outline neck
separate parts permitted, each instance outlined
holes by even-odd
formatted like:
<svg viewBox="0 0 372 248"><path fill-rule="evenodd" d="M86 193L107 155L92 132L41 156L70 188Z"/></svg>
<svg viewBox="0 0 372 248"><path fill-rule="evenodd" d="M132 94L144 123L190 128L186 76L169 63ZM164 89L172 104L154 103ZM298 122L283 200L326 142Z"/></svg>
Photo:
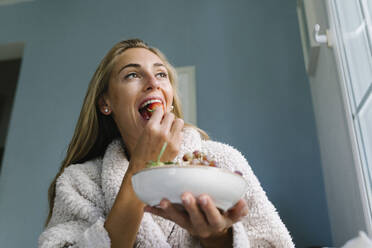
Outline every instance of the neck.
<svg viewBox="0 0 372 248"><path fill-rule="evenodd" d="M121 141L122 147L128 160L129 161L130 161L131 155L133 150L134 150L136 144L137 143L132 140L136 140L132 138L134 137L129 137L124 134L121 131Z"/></svg>

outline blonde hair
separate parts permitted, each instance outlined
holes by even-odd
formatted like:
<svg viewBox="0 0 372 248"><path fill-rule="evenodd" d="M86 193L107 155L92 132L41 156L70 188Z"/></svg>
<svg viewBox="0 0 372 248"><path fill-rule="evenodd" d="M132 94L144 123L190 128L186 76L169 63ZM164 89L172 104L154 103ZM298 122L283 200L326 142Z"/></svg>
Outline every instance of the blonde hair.
<svg viewBox="0 0 372 248"><path fill-rule="evenodd" d="M177 83L177 75L175 70L169 63L164 55L158 49L150 47L140 39L131 39L119 42L113 46L100 63L91 80L87 91L79 117L72 139L68 147L66 155L57 174L51 184L48 191L49 209L49 213L45 225L49 224L52 214L54 205L56 182L59 176L63 173L65 168L72 164L84 162L98 157L102 157L109 143L114 139L120 137L119 131L112 117L104 115L100 112L98 105L99 98L107 91L112 71L116 62L116 58L126 50L132 48L145 48L157 55L163 62L168 71L170 81L173 87L174 92L173 107L174 105L173 113L179 118L183 118L180 101L177 92L176 81ZM184 124L198 130L201 135L204 139L209 139L208 135L202 130L190 124Z"/></svg>

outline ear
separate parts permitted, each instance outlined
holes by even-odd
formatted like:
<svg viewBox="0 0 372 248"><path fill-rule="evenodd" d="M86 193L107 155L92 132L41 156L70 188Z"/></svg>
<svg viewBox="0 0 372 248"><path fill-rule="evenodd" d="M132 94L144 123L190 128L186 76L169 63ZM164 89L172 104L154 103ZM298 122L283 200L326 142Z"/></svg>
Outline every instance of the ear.
<svg viewBox="0 0 372 248"><path fill-rule="evenodd" d="M106 95L102 95L99 99L98 101L98 105L100 110L102 114L106 115L110 115L112 111L110 107L109 100L104 96Z"/></svg>

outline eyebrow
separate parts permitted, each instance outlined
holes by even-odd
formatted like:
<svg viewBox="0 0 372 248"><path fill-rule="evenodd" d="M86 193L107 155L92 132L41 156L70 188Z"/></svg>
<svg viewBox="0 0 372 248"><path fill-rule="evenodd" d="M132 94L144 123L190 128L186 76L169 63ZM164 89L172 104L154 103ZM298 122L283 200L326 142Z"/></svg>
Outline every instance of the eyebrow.
<svg viewBox="0 0 372 248"><path fill-rule="evenodd" d="M131 67L140 68L141 66L141 65L133 63L129 63L131 64L128 64L122 67L118 72L119 75L120 73L120 72L126 68ZM165 67L165 65L161 63L155 63L154 62L153 67Z"/></svg>

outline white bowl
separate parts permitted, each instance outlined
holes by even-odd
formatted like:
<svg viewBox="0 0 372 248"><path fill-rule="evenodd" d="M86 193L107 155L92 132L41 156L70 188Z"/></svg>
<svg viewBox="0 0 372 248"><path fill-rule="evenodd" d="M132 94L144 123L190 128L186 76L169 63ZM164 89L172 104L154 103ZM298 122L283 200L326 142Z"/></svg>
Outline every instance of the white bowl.
<svg viewBox="0 0 372 248"><path fill-rule="evenodd" d="M185 192L190 192L196 197L204 193L209 195L213 199L216 206L225 211L234 206L248 189L248 184L242 176L224 169L206 166L161 166L157 167L144 169L136 173L132 178L132 183L136 194L143 202L151 206L158 205L163 198L166 198L173 203L178 203L182 204L181 195Z"/></svg>

